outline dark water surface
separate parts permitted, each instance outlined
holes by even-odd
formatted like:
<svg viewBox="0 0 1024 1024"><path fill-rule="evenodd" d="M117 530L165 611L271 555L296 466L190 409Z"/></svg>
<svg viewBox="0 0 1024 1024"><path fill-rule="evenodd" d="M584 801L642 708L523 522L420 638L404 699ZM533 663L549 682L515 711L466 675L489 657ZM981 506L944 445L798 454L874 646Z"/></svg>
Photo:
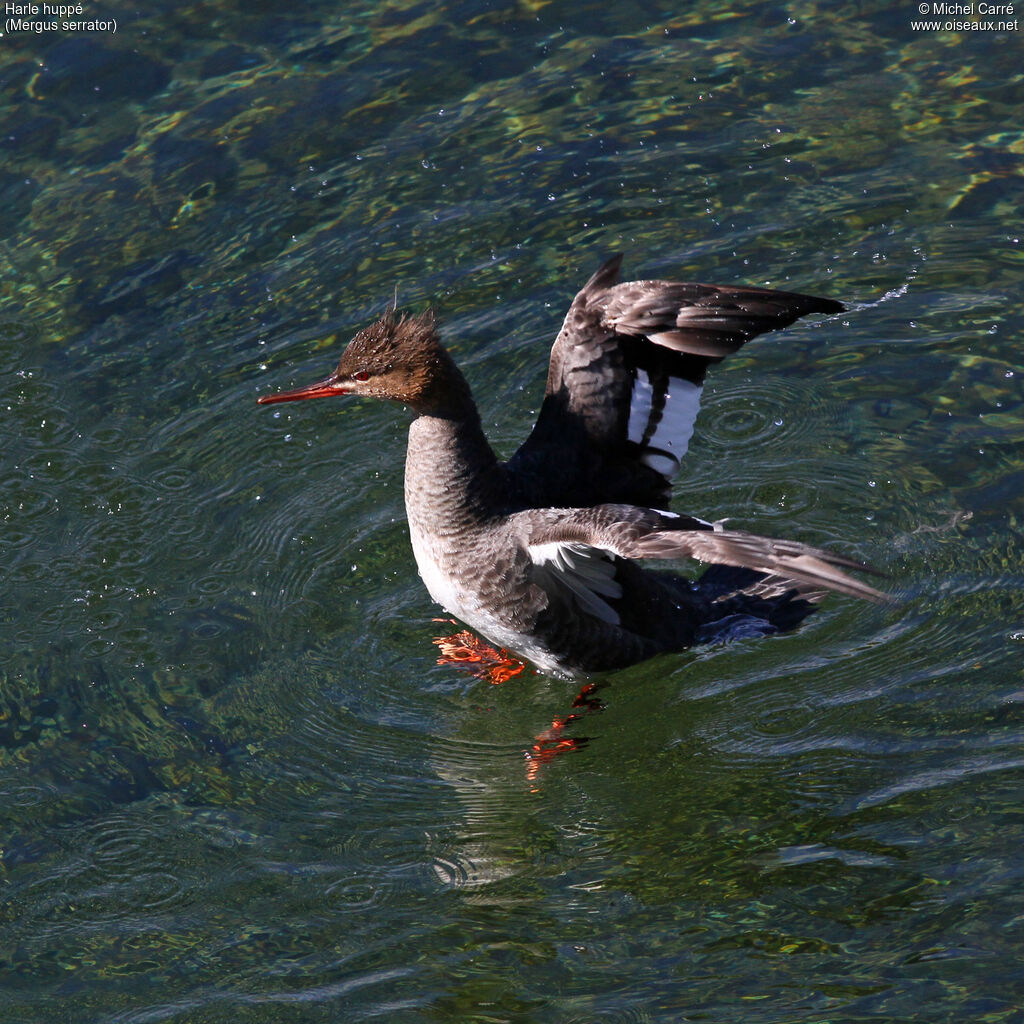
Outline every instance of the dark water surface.
<svg viewBox="0 0 1024 1024"><path fill-rule="evenodd" d="M103 0L82 16L117 19L117 32L7 32L0 40L0 409L3 413L0 740L0 1020L21 1022L709 1022L1022 1021L1024 916L1024 388L1023 32L913 30L918 4L430 2L132 4ZM628 273L794 288L846 300L848 315L758 339L714 373L675 507L831 547L883 567L900 604L882 609L835 596L793 636L704 647L614 675L571 733L590 742L530 772L523 752L573 702L574 686L529 672L497 688L435 661L436 610L415 575L400 496L406 413L356 402L256 409L256 395L323 376L348 336L391 301L439 309L445 336L469 375L496 446L508 455L530 427L544 381L546 352L570 296L607 253L626 251Z"/></svg>

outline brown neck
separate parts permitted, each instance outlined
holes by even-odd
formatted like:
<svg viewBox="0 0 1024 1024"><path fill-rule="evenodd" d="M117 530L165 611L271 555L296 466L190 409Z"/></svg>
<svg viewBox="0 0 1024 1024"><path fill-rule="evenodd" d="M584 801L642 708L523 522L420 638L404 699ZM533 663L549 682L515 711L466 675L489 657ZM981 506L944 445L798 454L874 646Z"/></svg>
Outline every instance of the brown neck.
<svg viewBox="0 0 1024 1024"><path fill-rule="evenodd" d="M421 380L409 405L417 415L434 417L479 424L479 418L468 383L447 350L438 343L429 355L426 365L420 370Z"/></svg>
<svg viewBox="0 0 1024 1024"><path fill-rule="evenodd" d="M502 501L504 472L484 434L480 417L466 381L447 352L439 348L438 362L432 367L431 385L412 407L417 416L410 426L406 463L406 495L410 526L417 517L430 517L435 530L438 523L471 524L494 513Z"/></svg>

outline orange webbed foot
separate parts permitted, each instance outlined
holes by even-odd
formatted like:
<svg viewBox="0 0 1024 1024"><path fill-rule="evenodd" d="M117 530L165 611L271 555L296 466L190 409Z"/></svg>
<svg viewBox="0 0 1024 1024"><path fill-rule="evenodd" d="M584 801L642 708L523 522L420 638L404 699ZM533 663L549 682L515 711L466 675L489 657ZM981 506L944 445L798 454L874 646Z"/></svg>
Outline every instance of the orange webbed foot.
<svg viewBox="0 0 1024 1024"><path fill-rule="evenodd" d="M486 643L469 631L464 630L450 636L433 638L433 643L440 648L441 654L437 661L438 665L456 665L478 678L485 679L495 685L505 682L523 671L526 665L503 649L498 649Z"/></svg>

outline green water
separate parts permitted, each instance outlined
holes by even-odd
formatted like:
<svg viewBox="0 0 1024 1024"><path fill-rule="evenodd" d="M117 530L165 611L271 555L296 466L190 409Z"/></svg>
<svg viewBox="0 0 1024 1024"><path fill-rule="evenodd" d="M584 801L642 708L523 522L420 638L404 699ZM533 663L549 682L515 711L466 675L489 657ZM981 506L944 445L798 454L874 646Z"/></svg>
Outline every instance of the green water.
<svg viewBox="0 0 1024 1024"><path fill-rule="evenodd" d="M0 39L0 410L4 413L0 492L0 1020L16 1022L723 1022L790 1023L1024 1021L1022 791L1024 776L1024 465L1022 28L1005 32L913 30L918 4L494 3L131 4L88 3L84 17L117 19L116 33L8 32ZM438 612L415 576L400 493L405 413L357 402L257 409L257 395L324 376L348 336L391 302L438 309L444 335L472 382L494 445L508 455L530 429L544 383L546 351L570 297L604 256L621 249L628 273L792 288L845 300L846 317L757 339L712 378L674 507L836 549L884 568L898 605L882 609L835 597L791 636L700 648L611 676L567 733L580 744L532 773L524 752L573 702L575 687L528 672L497 688L435 661Z"/></svg>

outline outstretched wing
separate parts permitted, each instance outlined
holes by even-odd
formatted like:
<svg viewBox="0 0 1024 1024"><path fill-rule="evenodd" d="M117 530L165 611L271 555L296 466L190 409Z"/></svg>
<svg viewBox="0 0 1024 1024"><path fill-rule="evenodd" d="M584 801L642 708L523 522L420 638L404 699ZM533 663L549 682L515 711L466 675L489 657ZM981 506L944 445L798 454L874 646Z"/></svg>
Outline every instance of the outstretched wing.
<svg viewBox="0 0 1024 1024"><path fill-rule="evenodd" d="M889 601L885 594L851 576L845 570L876 572L867 565L797 541L764 537L742 531L731 530L691 517L633 506L602 505L590 508L569 510L530 510L513 517L532 561L574 593L580 606L601 618L602 599L619 596L611 560L663 559L668 560L695 559L702 562L754 570L774 580L789 581L795 591L808 594L829 590L876 602ZM592 601L598 611L587 606Z"/></svg>
<svg viewBox="0 0 1024 1024"><path fill-rule="evenodd" d="M843 305L831 300L772 290L650 280L617 283L621 254L607 261L576 295L552 349L545 397L535 429L508 464L524 504L538 507L623 502L650 505L667 504L671 483L692 435L706 370L759 333L787 326L805 314L840 312Z"/></svg>

